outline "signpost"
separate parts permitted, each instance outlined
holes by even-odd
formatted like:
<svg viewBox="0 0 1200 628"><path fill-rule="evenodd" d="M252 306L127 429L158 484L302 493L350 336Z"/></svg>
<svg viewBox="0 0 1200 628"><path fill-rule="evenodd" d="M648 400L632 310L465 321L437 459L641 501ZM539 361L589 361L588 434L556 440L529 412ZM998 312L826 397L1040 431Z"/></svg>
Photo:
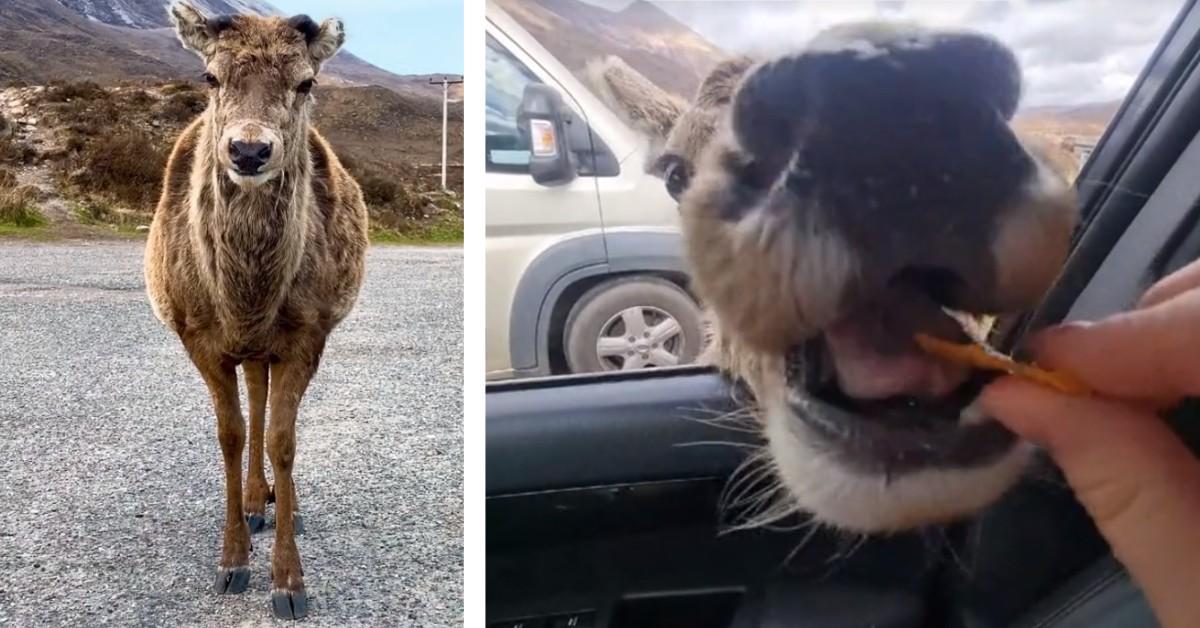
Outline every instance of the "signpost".
<svg viewBox="0 0 1200 628"><path fill-rule="evenodd" d="M443 190L447 190L447 148L448 126L448 104L449 100L448 89L450 84L459 84L463 83L463 78L454 79L444 76L440 79L430 78L430 84L441 84L443 88L442 146L441 169L441 184Z"/></svg>

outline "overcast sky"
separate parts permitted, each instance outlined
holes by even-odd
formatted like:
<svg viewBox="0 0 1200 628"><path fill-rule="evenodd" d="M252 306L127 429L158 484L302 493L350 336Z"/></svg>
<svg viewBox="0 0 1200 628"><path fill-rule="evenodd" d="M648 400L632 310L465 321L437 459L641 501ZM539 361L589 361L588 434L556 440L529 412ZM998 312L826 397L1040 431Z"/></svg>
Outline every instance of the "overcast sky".
<svg viewBox="0 0 1200 628"><path fill-rule="evenodd" d="M1014 49L1023 64L1025 84L1024 106L1067 105L1122 99L1181 6L1184 0L839 0L735 1L653 0L656 4L729 52L751 52L797 46L826 26L850 20L873 18L913 20L927 25L965 27L992 33ZM627 0L591 0L598 4L624 6Z"/></svg>

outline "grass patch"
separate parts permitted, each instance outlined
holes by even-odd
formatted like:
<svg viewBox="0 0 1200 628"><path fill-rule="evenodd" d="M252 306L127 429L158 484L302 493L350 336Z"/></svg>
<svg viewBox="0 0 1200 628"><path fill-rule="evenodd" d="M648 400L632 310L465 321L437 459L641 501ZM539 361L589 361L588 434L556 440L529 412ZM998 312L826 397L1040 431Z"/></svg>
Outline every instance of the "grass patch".
<svg viewBox="0 0 1200 628"><path fill-rule="evenodd" d="M430 223L404 231L373 226L370 233L371 243L378 244L409 245L461 245L463 241L463 221L461 216L455 216L451 215Z"/></svg>
<svg viewBox="0 0 1200 628"><path fill-rule="evenodd" d="M152 207L157 199L169 152L159 140L140 130L125 129L97 138L85 145L79 157L79 168L74 171L79 174L70 177L70 183L85 193L97 194L112 198L122 204L137 208Z"/></svg>
<svg viewBox="0 0 1200 628"><path fill-rule="evenodd" d="M79 198L72 203L72 213L81 224L90 225L101 225L111 227L116 231L127 231L135 234L137 226L147 224L151 221L152 215L123 208L106 201L104 198L94 197Z"/></svg>
<svg viewBox="0 0 1200 628"><path fill-rule="evenodd" d="M189 122L205 110L208 104L208 99L204 94L194 91L175 91L163 100L159 110L159 115L169 121L176 123L184 123Z"/></svg>
<svg viewBox="0 0 1200 628"><path fill-rule="evenodd" d="M29 239L43 241L53 240L57 238L56 234L46 226L22 227L0 223L0 238L10 237L22 239Z"/></svg>
<svg viewBox="0 0 1200 628"><path fill-rule="evenodd" d="M89 101L94 100L107 100L108 92L97 83L90 81L80 81L78 82L53 82L42 98L46 102L55 102L60 103L81 100Z"/></svg>
<svg viewBox="0 0 1200 628"><path fill-rule="evenodd" d="M39 194L38 190L30 186L14 186L0 187L0 224L22 229L44 226L46 222L37 205Z"/></svg>

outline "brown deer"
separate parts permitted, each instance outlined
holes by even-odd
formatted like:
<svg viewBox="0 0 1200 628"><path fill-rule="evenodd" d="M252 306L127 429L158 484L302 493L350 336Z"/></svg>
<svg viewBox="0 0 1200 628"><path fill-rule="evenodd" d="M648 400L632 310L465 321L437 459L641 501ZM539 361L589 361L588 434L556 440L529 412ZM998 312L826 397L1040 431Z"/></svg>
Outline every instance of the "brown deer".
<svg viewBox="0 0 1200 628"><path fill-rule="evenodd" d="M652 141L655 152L648 166L678 201L693 288L707 309L713 333L705 359L749 386L767 449L762 456L780 483L747 524L763 524L804 510L817 522L857 532L893 531L952 520L984 507L1010 488L1026 466L1033 448L972 406L987 378L923 355L912 340L917 331L965 342L969 328L953 318L1018 312L1034 305L1058 274L1078 215L1072 191L1029 142L1019 139L1010 124L1020 96L1021 74L1012 52L990 37L966 32L930 32L914 26L867 23L839 26L822 33L801 51L762 61L735 59L720 64L702 83L690 106L667 94L615 57L592 64L587 73L598 94Z"/></svg>
<svg viewBox="0 0 1200 628"><path fill-rule="evenodd" d="M217 431L224 462L226 507L223 545L215 587L217 593L241 593L248 585L251 532L263 528L265 505L273 497L276 504L275 542L272 558L272 607L277 618L301 618L308 612L302 572L294 535L301 525L293 479L297 409L322 355L328 334L351 311L363 279L367 234L367 214L360 189L310 122L315 76L345 41L342 22L332 18L318 25L306 16L262 18L244 15L207 17L188 4L178 3L169 9L180 41L203 59L209 88L209 106L178 138L166 169L162 194L151 226L144 259L147 288L155 315L177 334L209 390L217 420ZM246 428L240 405L236 366L244 370L249 403L250 448L247 481L243 489L241 470ZM272 466L274 490L267 484L263 462L264 445Z"/></svg>

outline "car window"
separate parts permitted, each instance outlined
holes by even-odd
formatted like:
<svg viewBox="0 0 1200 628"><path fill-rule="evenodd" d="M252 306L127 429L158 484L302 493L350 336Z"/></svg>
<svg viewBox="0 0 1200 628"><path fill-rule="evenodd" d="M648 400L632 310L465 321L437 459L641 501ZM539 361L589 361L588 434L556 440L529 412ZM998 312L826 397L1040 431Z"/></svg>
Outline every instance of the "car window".
<svg viewBox="0 0 1200 628"><path fill-rule="evenodd" d="M527 172L530 158L529 138L518 131L517 114L525 88L528 84L541 82L530 70L489 35L486 46L486 151L487 167L488 171Z"/></svg>
<svg viewBox="0 0 1200 628"><path fill-rule="evenodd" d="M594 68L616 58L657 88L683 102L690 101L711 68L731 57L800 47L831 25L864 20L912 22L939 29L965 29L989 33L1013 50L1023 70L1022 98L1011 124L1031 151L1038 154L1067 181L1075 184L1120 106L1181 7L1182 0L1131 3L1115 0L1059 0L1055 2L948 2L932 0L901 2L854 1L814 3L755 1L649 1L632 4L569 0L549 3L496 0L518 24L584 85L594 89ZM678 272L636 266L640 261L610 261L612 275L590 276L559 291L558 302L543 303L544 320L529 321L522 342L537 343L538 366L497 376L546 375L680 366L695 360L705 333L701 307L689 290L685 263ZM488 43L488 168L516 167L498 161L528 159L526 140L511 136L521 92L532 76L491 39ZM614 229L608 209L626 200L600 189L600 205L605 208L605 239L631 231L667 228L667 222L625 223ZM641 246L606 241L609 256ZM578 269L562 261L561 280ZM616 112L620 118L653 112ZM636 156L621 163L639 169ZM554 233L542 246L564 237Z"/></svg>

